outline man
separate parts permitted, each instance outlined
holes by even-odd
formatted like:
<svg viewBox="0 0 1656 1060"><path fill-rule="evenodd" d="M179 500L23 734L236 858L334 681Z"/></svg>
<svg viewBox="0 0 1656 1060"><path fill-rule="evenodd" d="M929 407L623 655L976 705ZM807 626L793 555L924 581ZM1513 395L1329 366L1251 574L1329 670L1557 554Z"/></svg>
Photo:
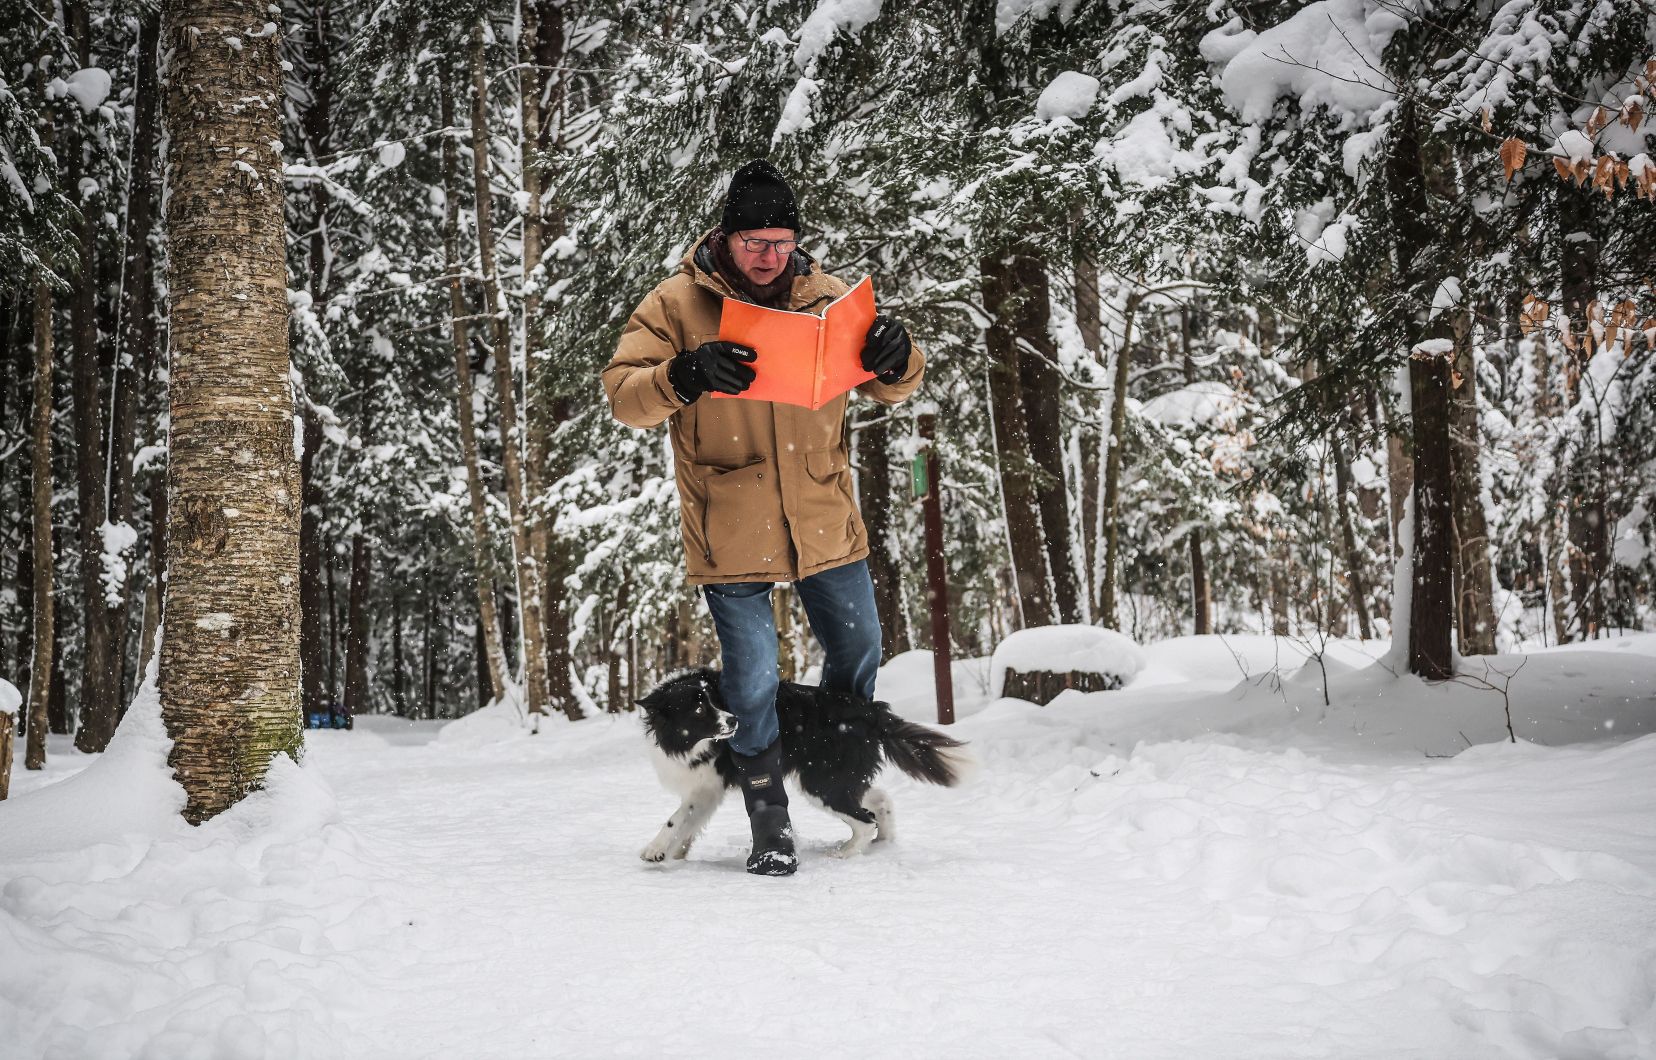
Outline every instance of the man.
<svg viewBox="0 0 1656 1060"><path fill-rule="evenodd" d="M754 840L747 870L761 875L788 875L796 866L781 769L776 715L777 641L769 597L773 582L793 582L825 654L822 685L872 700L882 638L867 564L868 536L853 496L843 394L819 410L772 402L710 399L709 391L740 395L754 380L753 351L717 338L723 303L732 298L773 308L817 313L850 288L797 247L800 222L794 195L780 172L766 160L754 160L733 175L720 225L696 242L673 275L652 290L628 321L602 380L615 418L639 429L669 422L688 578L702 588L721 643L723 698L738 724L729 744L740 774ZM910 395L921 382L925 361L900 322L882 314L868 332L861 363L877 377L856 388L876 401L893 405Z"/></svg>

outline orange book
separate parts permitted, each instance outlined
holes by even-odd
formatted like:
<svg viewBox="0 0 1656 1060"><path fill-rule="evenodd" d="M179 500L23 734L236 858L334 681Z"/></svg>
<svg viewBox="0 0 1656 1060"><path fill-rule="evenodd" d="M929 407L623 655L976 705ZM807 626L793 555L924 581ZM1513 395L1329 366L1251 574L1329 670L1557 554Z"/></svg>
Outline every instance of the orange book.
<svg viewBox="0 0 1656 1060"><path fill-rule="evenodd" d="M871 278L866 277L846 293L828 304L821 317L809 313L775 310L728 298L724 300L718 337L753 349L757 356L751 364L756 376L749 389L737 396L714 392L708 396L784 402L816 410L836 397L875 376L862 368L861 353L876 314Z"/></svg>

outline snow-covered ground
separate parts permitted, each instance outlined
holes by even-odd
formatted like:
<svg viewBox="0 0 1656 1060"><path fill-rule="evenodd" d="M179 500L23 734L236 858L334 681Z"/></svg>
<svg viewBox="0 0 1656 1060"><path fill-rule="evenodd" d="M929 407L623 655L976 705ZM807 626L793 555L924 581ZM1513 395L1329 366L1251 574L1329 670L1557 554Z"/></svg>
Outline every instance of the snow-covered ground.
<svg viewBox="0 0 1656 1060"><path fill-rule="evenodd" d="M1046 707L988 698L988 660L957 663L958 726L984 765L969 787L941 791L891 776L901 838L851 862L824 857L844 826L801 804L795 808L805 861L795 878L747 876L745 822L733 797L686 863L652 868L636 857L674 801L657 786L632 715L522 733L511 713L492 709L446 726L364 717L355 732L311 732L305 767L279 764L269 789L200 829L181 824L153 699L139 698L110 751L94 766L57 741L46 773L14 772L14 798L0 808L0 1057L489 1057L709 1055L757 1051L815 1056L1408 1057L1653 1057L1656 1038L1656 635L1488 660L1487 679L1433 687L1389 673L1359 644L1331 644L1325 673L1299 646L1269 638L1184 638L1144 647L1144 668L1124 691L1065 695ZM911 652L882 671L880 694L918 720L931 712L930 657Z"/></svg>

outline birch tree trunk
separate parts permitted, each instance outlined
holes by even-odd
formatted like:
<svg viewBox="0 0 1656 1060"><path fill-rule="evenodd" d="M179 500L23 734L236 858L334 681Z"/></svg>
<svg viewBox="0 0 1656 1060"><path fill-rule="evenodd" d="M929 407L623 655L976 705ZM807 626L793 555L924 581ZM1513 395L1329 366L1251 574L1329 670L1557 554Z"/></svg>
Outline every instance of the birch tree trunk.
<svg viewBox="0 0 1656 1060"><path fill-rule="evenodd" d="M299 488L288 350L280 111L282 92L278 33L257 31L270 21L266 5L255 0L166 0L162 9L166 79L168 274L171 342L168 578L160 671L161 710L174 747L168 761L186 793L185 819L199 824L259 787L275 754L297 755L302 746L299 658Z"/></svg>
<svg viewBox="0 0 1656 1060"><path fill-rule="evenodd" d="M470 52L473 89L471 127L478 241L486 309L489 318L502 439L502 459L514 550L514 564L518 590L522 644L521 660L527 710L532 716L546 713L548 691L542 620L541 573L529 541L529 517L520 450L523 440L515 390L510 331L504 312L496 267L489 168L490 144L487 120L487 81L482 23L473 26ZM572 700L560 705L571 720L582 717L580 706Z"/></svg>
<svg viewBox="0 0 1656 1060"><path fill-rule="evenodd" d="M445 133L442 145L445 199L444 246L448 282L461 449L466 473L472 533L472 560L479 610L488 687L497 702L506 696L506 665L499 637L499 622L489 544L486 489L481 472L475 418L474 391L471 372L468 310L462 282L459 253L458 186L458 152L452 133ZM445 130L453 130L455 118L452 95L445 81L440 90L440 119Z"/></svg>
<svg viewBox="0 0 1656 1060"><path fill-rule="evenodd" d="M52 291L44 281L36 281L33 293L35 365L31 430L32 480L32 562L33 632L26 728L25 768L38 771L45 765L49 701L53 674L54 628L54 604L51 504L52 493L51 432L53 393Z"/></svg>

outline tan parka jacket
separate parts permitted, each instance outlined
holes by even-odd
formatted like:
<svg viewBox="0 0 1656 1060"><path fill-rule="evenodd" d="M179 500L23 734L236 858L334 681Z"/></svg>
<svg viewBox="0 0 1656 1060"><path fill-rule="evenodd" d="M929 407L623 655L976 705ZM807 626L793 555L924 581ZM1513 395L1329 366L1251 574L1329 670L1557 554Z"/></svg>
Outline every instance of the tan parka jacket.
<svg viewBox="0 0 1656 1060"><path fill-rule="evenodd" d="M690 584L748 581L792 581L864 558L869 551L866 531L855 499L845 426L847 393L816 411L782 403L704 396L687 406L678 399L667 378L668 362L678 352L717 338L723 299L737 296L725 280L696 261L705 234L684 257L676 273L657 286L631 315L602 380L614 417L631 427L651 428L668 421L681 509L681 532ZM825 272L799 251L788 308L819 313L850 286ZM918 387L924 372L924 356L915 345L906 374L890 385L871 380L856 389L884 404L900 403Z"/></svg>

